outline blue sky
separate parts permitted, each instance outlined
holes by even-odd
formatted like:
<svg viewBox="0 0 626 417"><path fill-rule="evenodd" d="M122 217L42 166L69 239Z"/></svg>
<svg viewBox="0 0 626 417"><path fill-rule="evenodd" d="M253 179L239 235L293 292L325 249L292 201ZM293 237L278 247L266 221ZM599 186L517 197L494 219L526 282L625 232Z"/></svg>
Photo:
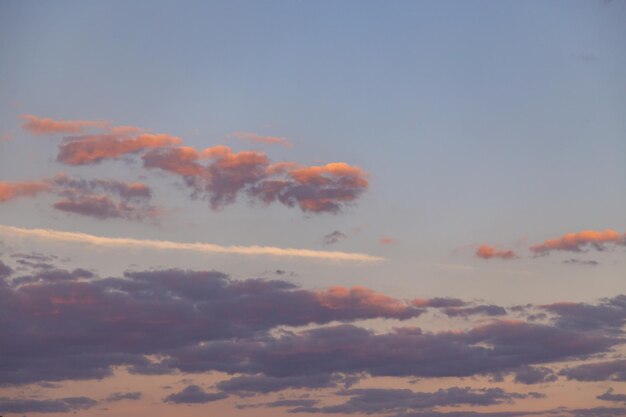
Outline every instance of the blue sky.
<svg viewBox="0 0 626 417"><path fill-rule="evenodd" d="M185 1L83 1L2 1L0 14L0 182L8 187L23 181L49 181L61 172L73 178L142 183L151 190L150 204L159 209L159 216L142 219L102 218L54 208L59 194L76 204L78 187L0 201L1 225L27 229L41 228L100 236L171 241L361 253L384 258L383 262L330 262L292 257L217 255L185 251L106 248L20 236L2 230L4 262L16 271L10 253L38 252L70 259L71 266L92 269L101 277L118 275L129 269L182 268L223 271L235 279L272 278L272 271L283 270L293 274L280 277L308 289L361 286L398 298L451 297L503 305L526 304L539 305L564 301L593 303L626 292L623 241L585 241L571 249L550 251L548 256L534 257L530 246L586 230L626 233L626 2L616 1L423 1L419 2L329 1ZM146 150L92 163L73 165L57 160L57 150L75 134L67 132L38 135L24 127L26 114L58 121L109 121L109 126L136 126L148 132L173 135L198 151L220 145L308 168L341 161L360 174L323 174L336 181L366 178L367 186L340 203L339 213L307 211L276 202L266 205L242 191L234 203L213 211L202 193L195 200L186 178L141 165ZM240 140L236 132L287 139L292 147ZM516 255L484 260L475 254L482 244ZM324 243L325 236L337 231L340 237L335 243ZM390 328L384 316L373 328ZM448 322L434 319L435 327L446 328ZM233 403L219 410L236 413ZM72 391L72 380L58 390ZM574 407L556 400L550 405ZM95 134L98 127L81 133Z"/></svg>

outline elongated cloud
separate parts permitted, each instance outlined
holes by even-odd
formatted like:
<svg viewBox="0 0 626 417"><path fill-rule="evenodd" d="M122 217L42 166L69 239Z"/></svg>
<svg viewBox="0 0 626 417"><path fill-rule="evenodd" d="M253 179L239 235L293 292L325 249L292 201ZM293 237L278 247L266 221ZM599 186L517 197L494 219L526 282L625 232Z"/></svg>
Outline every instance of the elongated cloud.
<svg viewBox="0 0 626 417"><path fill-rule="evenodd" d="M236 131L231 134L232 137L239 139L257 143L262 143L266 144L279 145L289 148L293 146L287 138L283 137L260 135L255 133L239 131Z"/></svg>
<svg viewBox="0 0 626 417"><path fill-rule="evenodd" d="M66 134L75 134L83 132L87 128L105 128L111 124L107 121L89 120L57 120L49 118L44 118L29 114L19 116L24 120L22 127L23 129L35 135Z"/></svg>
<svg viewBox="0 0 626 417"><path fill-rule="evenodd" d="M0 202L6 202L21 197L31 197L43 192L48 191L52 188L52 184L45 181L8 182L0 182Z"/></svg>
<svg viewBox="0 0 626 417"><path fill-rule="evenodd" d="M207 243L188 243L159 240L102 237L83 233L61 231L49 229L31 229L0 225L0 234L16 236L21 236L52 241L82 243L104 247L115 248L157 249L164 250L178 250L198 252L208 254L262 255L285 257L294 257L338 261L350 261L373 262L385 260L384 258L360 253L356 253L288 248L282 248L267 246L224 246Z"/></svg>
<svg viewBox="0 0 626 417"><path fill-rule="evenodd" d="M508 250L499 250L491 246L487 245L481 245L476 252L476 256L480 258L488 260L490 259L497 258L507 260L513 259L517 257L514 251Z"/></svg>
<svg viewBox="0 0 626 417"><path fill-rule="evenodd" d="M128 154L133 154L144 150L165 147L181 143L181 139L177 137L165 134L158 134L143 133L136 135L112 134L103 134L79 136L66 138L63 143L59 145L59 152L57 158L59 162L69 165L83 165L97 163L105 159L115 159Z"/></svg>
<svg viewBox="0 0 626 417"><path fill-rule="evenodd" d="M548 254L554 251L561 251L580 252L587 248L593 248L600 251L605 250L608 246L615 245L626 245L626 233L620 233L614 230L607 229L603 231L586 230L579 232L566 234L559 238L547 240L540 244L534 245L530 247L530 251L539 256Z"/></svg>

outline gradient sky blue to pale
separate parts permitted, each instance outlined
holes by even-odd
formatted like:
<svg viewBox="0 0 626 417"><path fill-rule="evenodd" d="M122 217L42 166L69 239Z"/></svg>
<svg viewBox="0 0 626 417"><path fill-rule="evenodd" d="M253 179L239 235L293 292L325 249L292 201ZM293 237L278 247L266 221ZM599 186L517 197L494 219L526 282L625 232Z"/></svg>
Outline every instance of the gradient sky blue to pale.
<svg viewBox="0 0 626 417"><path fill-rule="evenodd" d="M374 265L334 264L296 260L240 259L224 256L209 259L197 254L125 253L104 255L60 245L58 251L112 274L135 264L224 269L236 277L247 277L279 268L297 272L293 280L310 289L332 285L363 285L396 296L449 296L505 303L585 301L626 292L624 249L580 256L602 263L590 268L562 264L569 254L533 259L525 251L528 245L584 229L626 231L626 1L182 1L4 1L0 1L0 135L11 134L12 140L0 141L0 181L34 180L63 171L84 176L135 180L143 178L155 189L155 201L170 209L157 225L117 220L102 222L49 212L49 198L27 199L0 206L0 224L29 228L39 227L104 235L192 242L325 249L323 236L337 229L350 236L329 249L384 256L388 261ZM363 168L370 176L370 188L355 206L339 214L310 215L278 205L264 207L241 202L214 213L204 201L191 201L171 177L142 171L138 165L107 161L96 166L67 168L54 161L58 140L33 136L21 129L21 113L60 119L107 120L180 136L188 146L199 148L224 144L237 150L262 149L273 159L312 164L341 161ZM487 243L515 249L524 256L512 262L486 262L473 256L477 245ZM237 130L289 138L294 148L251 144L230 137ZM383 235L395 238L395 244L382 246L378 241ZM5 242L21 249L28 243Z"/></svg>

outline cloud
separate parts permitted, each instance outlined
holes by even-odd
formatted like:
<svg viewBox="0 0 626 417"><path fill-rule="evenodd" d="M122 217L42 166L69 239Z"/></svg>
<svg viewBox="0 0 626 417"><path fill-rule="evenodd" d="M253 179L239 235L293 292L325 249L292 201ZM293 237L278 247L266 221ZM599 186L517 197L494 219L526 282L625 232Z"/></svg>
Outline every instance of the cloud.
<svg viewBox="0 0 626 417"><path fill-rule="evenodd" d="M219 382L215 387L226 393L234 393L238 395L243 396L258 394L265 394L290 389L303 389L301 388L314 389L331 388L335 387L339 384L346 382L346 378L338 374L322 374L318 375L291 376L283 377L278 377L262 375L240 376Z"/></svg>
<svg viewBox="0 0 626 417"><path fill-rule="evenodd" d="M428 333L418 328L404 327L382 334L375 334L365 329L348 324L336 326L317 328L279 337L264 337L256 340L220 341L185 348L171 354L170 367L185 372L197 372L218 371L230 373L259 373L279 377L333 373L366 373L372 376L459 377L486 374L513 369L521 366L559 361L606 351L620 342L608 336L567 331L550 326L520 322L496 321L467 331Z"/></svg>
<svg viewBox="0 0 626 417"><path fill-rule="evenodd" d="M346 205L354 202L368 187L367 175L360 168L351 166L345 163L330 163L325 165L304 167L289 162L272 164L263 152L247 151L236 153L226 146L216 146L199 151L189 147L158 149L152 150L143 156L144 166L149 169L157 168L183 177L186 185L192 189L192 197L202 197L208 199L212 208L218 210L229 204L234 203L240 194L244 194L253 200L268 204L278 201L288 207L298 206L302 211L318 213L324 212L337 213ZM206 164L201 162L208 159Z"/></svg>
<svg viewBox="0 0 626 417"><path fill-rule="evenodd" d="M413 299L412 304L418 307L431 307L438 308L457 307L461 307L466 305L467 303L461 299L445 297L435 297L437 298L425 299Z"/></svg>
<svg viewBox="0 0 626 417"><path fill-rule="evenodd" d="M500 316L506 315L506 309L500 306L494 305L477 305L479 306L465 307L449 307L444 309L443 312L449 317L464 317L466 318L473 315Z"/></svg>
<svg viewBox="0 0 626 417"><path fill-rule="evenodd" d="M56 399L47 399L41 400L26 398L19 398L13 399L4 397L0 397L0 410L9 413L24 413L28 412L39 413L65 413L88 409L96 405L97 401L87 397L72 397Z"/></svg>
<svg viewBox="0 0 626 417"><path fill-rule="evenodd" d="M509 393L499 388L472 389L468 387L454 387L445 389L440 389L434 392L416 392L406 389L385 389L375 388L346 390L338 392L338 396L346 396L350 399L342 404L320 407L309 407L306 411L312 413L375 415L394 413L406 413L417 410L429 409L435 407L446 407L463 405L480 406L485 406L509 403L516 399L522 399L529 398L529 394Z"/></svg>
<svg viewBox="0 0 626 417"><path fill-rule="evenodd" d="M231 134L232 137L239 139L256 143L259 143L275 145L280 145L289 148L293 146L291 142L285 137L281 137L261 135L254 133L240 131L236 131Z"/></svg>
<svg viewBox="0 0 626 417"><path fill-rule="evenodd" d="M626 360L621 359L617 360L607 361L601 362L589 363L567 368L561 371L560 374L566 377L570 380L587 381L626 381Z"/></svg>
<svg viewBox="0 0 626 417"><path fill-rule="evenodd" d="M57 120L49 118L43 118L29 114L21 115L19 117L24 120L22 128L32 134L37 135L66 134L74 134L81 133L87 128L98 128L100 129L108 127L110 123L106 121L80 120Z"/></svg>
<svg viewBox="0 0 626 417"><path fill-rule="evenodd" d="M203 389L196 385L189 385L180 392L170 395L164 398L163 401L178 404L201 404L221 400L227 398L227 394L219 392L217 393L209 393L204 391Z"/></svg>
<svg viewBox="0 0 626 417"><path fill-rule="evenodd" d="M537 384L542 383L553 382L557 380L557 377L552 370L546 367L534 366L522 366L514 372L515 375L514 380L516 383L527 384Z"/></svg>
<svg viewBox="0 0 626 417"><path fill-rule="evenodd" d="M598 266L599 262L595 260L581 260L573 258L569 258L571 259L564 260L563 263L566 264L574 265L593 266Z"/></svg>
<svg viewBox="0 0 626 417"><path fill-rule="evenodd" d="M347 238L347 235L337 230L334 231L328 234L324 235L324 243L327 245L333 244L339 242L339 241Z"/></svg>
<svg viewBox="0 0 626 417"><path fill-rule="evenodd" d="M356 253L333 251L322 251L305 249L285 248L266 246L224 246L206 243L187 243L159 240L154 240L127 238L114 238L97 236L85 233L60 231L51 229L31 229L0 225L0 234L16 236L21 236L57 242L82 243L101 247L170 250L178 250L196 252L208 254L227 254L259 256L293 257L334 261L376 262L384 260L384 258L360 253Z"/></svg>
<svg viewBox="0 0 626 417"><path fill-rule="evenodd" d="M66 138L59 146L59 152L57 156L57 161L69 165L84 165L97 163L106 159L115 159L128 154L132 154L151 149L166 147L181 143L181 139L177 137L165 134L158 134L143 133L135 135L103 134L78 136Z"/></svg>
<svg viewBox="0 0 626 417"><path fill-rule="evenodd" d="M43 192L49 191L53 187L49 182L45 181L10 182L6 182L0 181L0 203L6 202L21 197L32 197Z"/></svg>
<svg viewBox="0 0 626 417"><path fill-rule="evenodd" d="M64 174L60 174L52 178L34 182L16 182L12 183L0 182L0 202L5 202L18 197L33 197L42 192L52 192L62 197L62 199L54 203L53 207L58 210L101 219L118 218L129 220L141 220L158 216L161 211L156 207L150 206L151 192L149 187L141 183L130 183L114 180L95 179L91 180L84 180L72 178Z"/></svg>
<svg viewBox="0 0 626 417"><path fill-rule="evenodd" d="M621 402L626 403L626 394L614 394L613 388L610 388L604 393L596 397L598 399L605 401Z"/></svg>
<svg viewBox="0 0 626 417"><path fill-rule="evenodd" d="M396 239L392 237L384 236L379 239L379 244L383 245L387 245L392 244L396 242Z"/></svg>
<svg viewBox="0 0 626 417"><path fill-rule="evenodd" d="M138 400L142 397L142 393L140 392L116 392L109 395L106 400L108 402L116 402L126 400Z"/></svg>
<svg viewBox="0 0 626 417"><path fill-rule="evenodd" d="M626 295L619 295L612 298L607 298L603 299L597 304L563 302L555 303L539 306L539 308L554 314L558 325L564 328L583 331L592 331L601 329L607 331L615 333L620 332L626 321Z"/></svg>
<svg viewBox="0 0 626 417"><path fill-rule="evenodd" d="M101 219L120 218L128 220L142 220L157 217L160 213L159 209L149 204L152 194L151 190L147 185L140 183L130 183L113 180L96 179L87 181L70 178L64 175L58 175L53 179L63 199L54 203L53 207L58 210Z"/></svg>
<svg viewBox="0 0 626 417"><path fill-rule="evenodd" d="M102 378L111 374L111 367L116 365L127 366L135 373L170 373L175 368L148 360L144 355L161 354L211 340L247 339L281 325L296 326L373 318L406 319L419 316L422 311L400 301L366 289L303 290L286 281L253 279L245 280L231 280L224 274L214 271L161 270L127 272L124 278L97 279L90 271L78 268L71 271L53 269L0 281L0 326L3 330L3 355L0 359L0 380L4 383L23 383L72 379Z"/></svg>
<svg viewBox="0 0 626 417"><path fill-rule="evenodd" d="M476 252L476 256L483 259L488 260L493 258L497 258L507 260L513 259L517 257L514 251L508 250L499 250L491 246L487 245L481 245Z"/></svg>
<svg viewBox="0 0 626 417"><path fill-rule="evenodd" d="M593 248L600 251L605 250L608 246L615 245L626 245L626 235L610 229L602 231L587 230L575 233L568 233L559 238L547 240L540 244L534 245L529 248L536 256L541 256L546 255L554 251L560 251L581 252L588 248Z"/></svg>

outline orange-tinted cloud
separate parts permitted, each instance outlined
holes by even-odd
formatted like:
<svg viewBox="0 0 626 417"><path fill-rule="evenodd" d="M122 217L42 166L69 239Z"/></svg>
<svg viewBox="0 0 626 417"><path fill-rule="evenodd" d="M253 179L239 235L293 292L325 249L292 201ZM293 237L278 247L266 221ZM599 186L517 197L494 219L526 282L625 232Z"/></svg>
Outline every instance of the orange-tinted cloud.
<svg viewBox="0 0 626 417"><path fill-rule="evenodd" d="M293 146L291 142L287 138L283 137L270 136L260 135L255 133L239 131L231 133L231 136L239 139L257 143L271 144L284 146L289 148Z"/></svg>
<svg viewBox="0 0 626 417"><path fill-rule="evenodd" d="M392 244L396 242L396 239L392 237L386 236L384 236L379 239L379 244L383 245L387 245Z"/></svg>
<svg viewBox="0 0 626 417"><path fill-rule="evenodd" d="M603 250L610 245L626 245L626 233L620 233L614 230L608 229L601 231L587 230L575 233L568 233L559 238L547 240L540 244L534 245L530 247L530 251L537 255L546 255L553 251L563 251L580 252L587 247L591 247L597 250Z"/></svg>
<svg viewBox="0 0 626 417"><path fill-rule="evenodd" d="M81 133L87 128L105 128L111 124L106 121L84 120L57 120L49 118L43 118L29 114L19 116L21 119L25 120L22 125L22 128L35 135L58 134L74 134Z"/></svg>
<svg viewBox="0 0 626 417"><path fill-rule="evenodd" d="M30 181L26 182L0 182L0 202L6 202L19 197L30 196L34 196L42 192L48 191L52 188L52 184L46 181Z"/></svg>
<svg viewBox="0 0 626 417"><path fill-rule="evenodd" d="M488 260L489 259L496 258L508 260L516 258L517 256L514 251L508 250L500 250L488 245L481 245L476 252L476 256L480 258Z"/></svg>
<svg viewBox="0 0 626 417"><path fill-rule="evenodd" d="M314 294L320 305L333 310L337 310L350 309L354 311L364 310L371 311L376 311L380 314L390 316L401 317L405 315L409 317L418 313L409 303L400 300L374 291L364 287L357 286L350 288L335 286Z"/></svg>
<svg viewBox="0 0 626 417"><path fill-rule="evenodd" d="M359 168L343 163L331 163L320 166L302 166L292 162L271 163L265 153L253 151L234 152L228 146L216 146L199 151L188 147L180 147L151 150L143 156L145 168L158 168L184 177L186 184L192 188L194 196L207 196L213 209L219 209L234 202L239 194L244 193L253 198L266 204L277 201L289 207L298 206L304 211L313 212L338 212L346 204L354 202L368 187L367 174Z"/></svg>
<svg viewBox="0 0 626 417"><path fill-rule="evenodd" d="M155 134L144 133L134 136L110 134L87 135L67 138L59 147L59 152L57 159L59 162L70 165L83 165L97 163L105 159L115 159L125 155L139 152L144 150L165 147L182 143L181 139L177 137L165 134Z"/></svg>

